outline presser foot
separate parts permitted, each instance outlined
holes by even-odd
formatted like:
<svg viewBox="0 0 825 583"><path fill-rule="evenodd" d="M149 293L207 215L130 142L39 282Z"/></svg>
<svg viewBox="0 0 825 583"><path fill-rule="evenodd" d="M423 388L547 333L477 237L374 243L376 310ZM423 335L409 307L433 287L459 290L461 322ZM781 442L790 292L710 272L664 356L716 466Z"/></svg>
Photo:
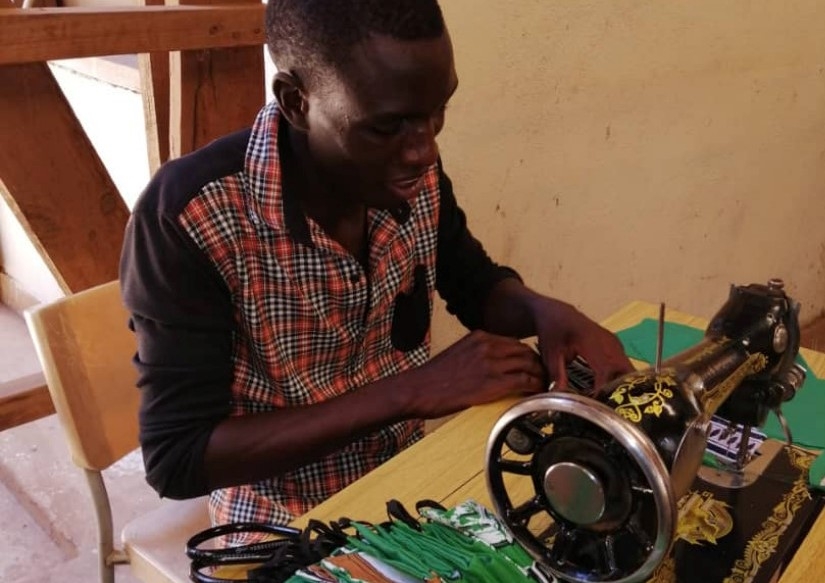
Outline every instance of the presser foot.
<svg viewBox="0 0 825 583"><path fill-rule="evenodd" d="M696 477L707 483L728 489L740 489L750 486L762 476L769 465L785 445L781 442L773 440L767 440L762 443L757 451L749 457L746 463L741 467L737 461L732 463L721 460L717 460L717 467L702 465Z"/></svg>

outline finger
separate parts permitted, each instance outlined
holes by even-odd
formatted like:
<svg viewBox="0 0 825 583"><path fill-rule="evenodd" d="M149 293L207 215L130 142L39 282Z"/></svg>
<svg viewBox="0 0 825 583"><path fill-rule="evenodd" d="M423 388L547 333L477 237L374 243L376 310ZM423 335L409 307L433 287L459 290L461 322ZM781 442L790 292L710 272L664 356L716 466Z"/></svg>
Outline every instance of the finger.
<svg viewBox="0 0 825 583"><path fill-rule="evenodd" d="M558 353L556 356L556 373L555 377L556 381L556 390L564 391L568 390L568 377L567 373L566 360L563 353Z"/></svg>
<svg viewBox="0 0 825 583"><path fill-rule="evenodd" d="M617 378L634 370L635 369L624 354L611 357L609 354L607 358L601 358L590 361L594 374L594 379L596 387L600 387L609 383Z"/></svg>
<svg viewBox="0 0 825 583"><path fill-rule="evenodd" d="M504 384L508 387L507 392L511 394L533 394L543 392L545 389L542 378L526 371L509 374Z"/></svg>
<svg viewBox="0 0 825 583"><path fill-rule="evenodd" d="M522 343L518 342L520 348L511 350L508 355L497 354L493 364L497 372L502 375L527 374L533 379L543 382L547 375L545 368L540 356L530 347Z"/></svg>
<svg viewBox="0 0 825 583"><path fill-rule="evenodd" d="M543 361L539 360L542 372L541 385L543 390L550 390L552 387L553 378L552 378L548 369Z"/></svg>
<svg viewBox="0 0 825 583"><path fill-rule="evenodd" d="M544 383L546 376L546 371L540 359L531 349L528 353L514 356L499 361L498 368L501 375L520 375L525 374L540 383Z"/></svg>
<svg viewBox="0 0 825 583"><path fill-rule="evenodd" d="M602 370L599 374L594 374L594 385L589 395L595 398L606 394L609 388L614 385L614 381L628 373L623 367L617 367L613 366Z"/></svg>
<svg viewBox="0 0 825 583"><path fill-rule="evenodd" d="M530 356L537 357L537 354L533 348L517 339L509 337L496 337L497 344L494 346L501 356L515 356L519 355L524 356Z"/></svg>
<svg viewBox="0 0 825 583"><path fill-rule="evenodd" d="M612 373L612 369L608 368L602 363L590 363L594 374L594 380L593 393L600 393L602 389L609 381Z"/></svg>
<svg viewBox="0 0 825 583"><path fill-rule="evenodd" d="M610 379L616 378L625 374L635 372L636 369L630 360L625 354L622 357L621 365L615 369L613 377Z"/></svg>
<svg viewBox="0 0 825 583"><path fill-rule="evenodd" d="M536 376L528 373L526 380L524 394L532 394L545 392L547 389L547 384L545 381L543 376Z"/></svg>
<svg viewBox="0 0 825 583"><path fill-rule="evenodd" d="M523 371L518 373L512 373L497 379L493 384L500 387L502 392L507 394L528 393L533 393L545 391L546 387L541 378Z"/></svg>
<svg viewBox="0 0 825 583"><path fill-rule="evenodd" d="M548 386L552 383L558 383L561 372L560 369L565 369L564 360L563 355L556 350L542 349L541 352L541 359L544 365L548 379ZM564 373L566 376L566 371Z"/></svg>

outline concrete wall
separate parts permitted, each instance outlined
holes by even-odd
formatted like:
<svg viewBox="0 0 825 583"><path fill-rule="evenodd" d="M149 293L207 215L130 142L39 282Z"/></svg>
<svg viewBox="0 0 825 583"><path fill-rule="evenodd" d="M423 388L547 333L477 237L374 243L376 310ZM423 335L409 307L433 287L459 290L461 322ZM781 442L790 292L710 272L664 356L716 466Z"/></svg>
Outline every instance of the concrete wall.
<svg viewBox="0 0 825 583"><path fill-rule="evenodd" d="M803 303L803 321L825 309L825 3L821 0L758 0L655 2L628 0L498 0L443 0L443 7L452 33L460 81L441 142L445 164L477 235L496 258L516 266L535 289L564 298L600 319L634 298L658 302L699 315L710 316L726 297L729 285L785 278L789 291Z"/></svg>
<svg viewBox="0 0 825 583"><path fill-rule="evenodd" d="M825 310L825 28L825 0L649 2L617 0L552 2L548 0L442 0L453 38L460 80L441 142L446 165L474 230L495 258L517 267L534 288L568 300L599 320L632 299L664 301L672 307L707 317L721 304L731 283L747 283L780 276L803 305L804 322ZM142 184L145 160L133 158L112 174L125 193L133 196L142 185L127 180L136 169ZM114 145L99 148L107 165L137 142L142 122L138 112L130 118L137 128ZM0 210L4 265L13 277L21 243L8 243L8 217ZM436 347L459 332L456 325L439 316L435 329ZM46 285L30 292L44 299L55 292ZM125 103L113 112L122 125L126 107ZM45 278L30 277L35 288Z"/></svg>

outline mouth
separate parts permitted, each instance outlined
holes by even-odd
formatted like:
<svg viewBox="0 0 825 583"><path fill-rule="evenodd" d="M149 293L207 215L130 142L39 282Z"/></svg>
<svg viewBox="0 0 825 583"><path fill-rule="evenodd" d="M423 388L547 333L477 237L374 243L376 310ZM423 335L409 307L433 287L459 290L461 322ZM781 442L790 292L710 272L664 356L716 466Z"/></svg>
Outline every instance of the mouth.
<svg viewBox="0 0 825 583"><path fill-rule="evenodd" d="M423 187L424 179L424 174L393 180L389 183L390 189L397 197L407 201L417 196Z"/></svg>

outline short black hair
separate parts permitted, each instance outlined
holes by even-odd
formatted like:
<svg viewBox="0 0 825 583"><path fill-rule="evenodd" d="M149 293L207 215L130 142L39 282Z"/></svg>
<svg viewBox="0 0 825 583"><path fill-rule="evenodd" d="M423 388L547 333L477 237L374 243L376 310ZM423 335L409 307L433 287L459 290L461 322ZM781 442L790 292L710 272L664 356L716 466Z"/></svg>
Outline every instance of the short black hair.
<svg viewBox="0 0 825 583"><path fill-rule="evenodd" d="M268 50L277 68L283 70L299 67L312 75L326 65L339 70L351 55L352 48L372 34L386 35L401 40L412 40L438 38L443 34L445 27L442 13L437 0L268 0L266 12L266 34Z"/></svg>

